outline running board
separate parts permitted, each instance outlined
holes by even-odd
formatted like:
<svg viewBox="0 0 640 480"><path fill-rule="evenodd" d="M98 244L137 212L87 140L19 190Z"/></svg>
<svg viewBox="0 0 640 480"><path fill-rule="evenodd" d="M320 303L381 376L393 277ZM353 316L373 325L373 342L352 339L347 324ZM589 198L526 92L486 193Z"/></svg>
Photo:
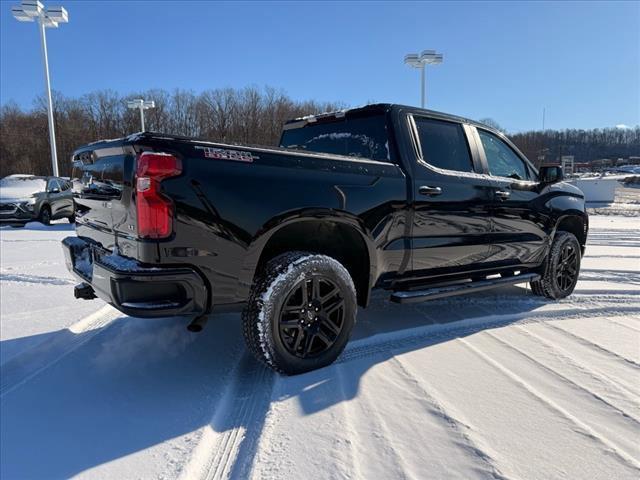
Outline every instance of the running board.
<svg viewBox="0 0 640 480"><path fill-rule="evenodd" d="M533 273L527 273L506 277L502 277L495 279L484 280L469 282L457 285L453 285L444 287L435 287L430 289L410 291L398 291L393 293L390 298L394 303L416 303L425 301L487 290L502 286L534 281L540 279L540 275Z"/></svg>

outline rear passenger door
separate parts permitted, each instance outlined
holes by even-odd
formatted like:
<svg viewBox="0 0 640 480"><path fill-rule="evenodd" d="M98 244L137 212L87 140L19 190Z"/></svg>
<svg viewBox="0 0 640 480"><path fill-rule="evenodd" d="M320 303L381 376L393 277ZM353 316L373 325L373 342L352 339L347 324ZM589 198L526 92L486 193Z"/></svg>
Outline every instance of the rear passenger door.
<svg viewBox="0 0 640 480"><path fill-rule="evenodd" d="M488 171L495 186L492 199L491 212L493 219L493 227L490 256L490 260L497 266L532 264L538 263L545 252L548 237L545 226L547 221L539 195L540 190L536 172L526 159L503 138L487 130L476 128L482 161L486 162Z"/></svg>
<svg viewBox="0 0 640 480"><path fill-rule="evenodd" d="M483 173L473 132L468 125L441 119L414 115L409 117L410 128L414 136L416 158L413 164L414 205L412 231L412 263L415 276L443 275L478 269L482 269L489 256L490 248L489 240L491 229L490 209L494 186L488 176Z"/></svg>

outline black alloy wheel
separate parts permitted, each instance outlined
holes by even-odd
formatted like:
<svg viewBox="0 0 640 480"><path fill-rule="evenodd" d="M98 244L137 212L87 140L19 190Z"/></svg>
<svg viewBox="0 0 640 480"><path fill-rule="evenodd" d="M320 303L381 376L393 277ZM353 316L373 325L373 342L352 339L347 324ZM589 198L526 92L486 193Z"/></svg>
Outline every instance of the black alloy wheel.
<svg viewBox="0 0 640 480"><path fill-rule="evenodd" d="M578 274L578 254L573 244L565 244L562 249L558 264L556 271L556 279L558 287L564 292L572 288Z"/></svg>
<svg viewBox="0 0 640 480"><path fill-rule="evenodd" d="M336 360L345 348L355 324L358 305L355 286L349 272L338 260L325 255L300 251L291 251L276 256L268 261L256 275L247 304L242 315L243 333L248 350L261 362L276 371L288 375L295 375L327 366Z"/></svg>
<svg viewBox="0 0 640 480"><path fill-rule="evenodd" d="M564 231L558 231L555 236L551 248L543 265L540 271L540 278L531 282L531 286L533 294L546 297L552 299L558 299L563 298L571 294L574 290L578 281L582 253L580 244L577 239L572 233Z"/></svg>
<svg viewBox="0 0 640 480"><path fill-rule="evenodd" d="M322 275L312 274L309 278L305 278L298 282L284 301L280 314L280 339L289 353L299 358L307 358L319 355L332 347L340 335L344 322L345 301L337 285L330 279Z"/></svg>

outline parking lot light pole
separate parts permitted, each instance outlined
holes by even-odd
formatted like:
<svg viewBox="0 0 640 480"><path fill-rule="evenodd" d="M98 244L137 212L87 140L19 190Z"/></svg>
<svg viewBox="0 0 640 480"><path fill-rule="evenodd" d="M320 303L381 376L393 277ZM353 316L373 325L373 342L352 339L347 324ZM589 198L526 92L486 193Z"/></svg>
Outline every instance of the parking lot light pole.
<svg viewBox="0 0 640 480"><path fill-rule="evenodd" d="M405 64L409 65L415 68L419 68L421 71L421 107L425 109L426 99L426 81L425 77L426 75L425 71L426 65L435 65L443 63L443 55L438 53L434 50L425 50L418 54L407 54L404 60Z"/></svg>
<svg viewBox="0 0 640 480"><path fill-rule="evenodd" d="M59 24L68 22L68 14L65 8L61 7L52 7L45 9L43 4L37 0L23 0L19 6L12 6L12 15L19 21L24 22L33 22L37 20L40 32L42 52L44 65L49 131L53 176L59 176L56 145L52 98L51 91L45 28L57 28Z"/></svg>
<svg viewBox="0 0 640 480"><path fill-rule="evenodd" d="M135 99L127 102L127 107L131 109L139 109L140 114L141 128L142 133L145 131L144 110L148 109L155 108L155 101L146 101L142 99Z"/></svg>

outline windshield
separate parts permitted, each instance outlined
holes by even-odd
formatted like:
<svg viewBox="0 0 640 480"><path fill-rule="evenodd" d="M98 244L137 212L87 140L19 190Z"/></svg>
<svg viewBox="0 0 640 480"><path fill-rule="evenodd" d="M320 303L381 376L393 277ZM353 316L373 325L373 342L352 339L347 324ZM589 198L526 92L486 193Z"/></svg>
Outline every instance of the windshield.
<svg viewBox="0 0 640 480"><path fill-rule="evenodd" d="M0 196L3 198L22 198L29 197L35 193L46 191L46 179L35 177L14 177L11 176L0 179Z"/></svg>
<svg viewBox="0 0 640 480"><path fill-rule="evenodd" d="M384 114L364 117L348 118L327 122L309 123L303 127L283 131L281 146L287 148L371 159L383 161L389 161L386 125Z"/></svg>

